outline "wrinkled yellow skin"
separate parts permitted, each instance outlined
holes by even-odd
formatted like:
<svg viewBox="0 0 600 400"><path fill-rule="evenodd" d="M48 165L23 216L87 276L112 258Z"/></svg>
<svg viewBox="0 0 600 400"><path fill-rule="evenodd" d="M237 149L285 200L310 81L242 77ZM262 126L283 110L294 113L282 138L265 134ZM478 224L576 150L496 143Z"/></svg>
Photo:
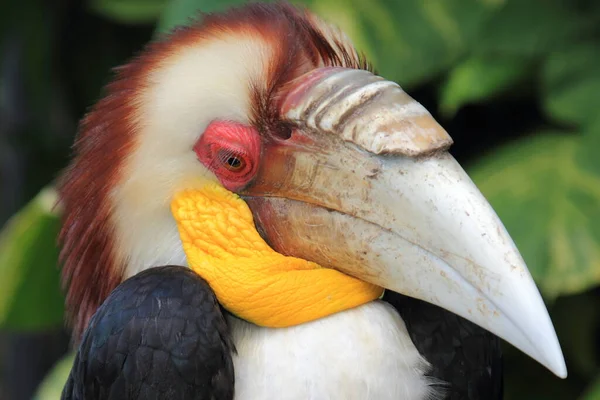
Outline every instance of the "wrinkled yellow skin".
<svg viewBox="0 0 600 400"><path fill-rule="evenodd" d="M184 250L190 267L210 284L221 304L236 316L261 326L274 327L287 327L318 319L328 315L364 304L380 297L384 289L300 258L284 256L272 250L256 231L251 212L245 202L237 195L214 183L210 183L198 190L189 190L177 194L171 204L172 213L177 223Z"/></svg>

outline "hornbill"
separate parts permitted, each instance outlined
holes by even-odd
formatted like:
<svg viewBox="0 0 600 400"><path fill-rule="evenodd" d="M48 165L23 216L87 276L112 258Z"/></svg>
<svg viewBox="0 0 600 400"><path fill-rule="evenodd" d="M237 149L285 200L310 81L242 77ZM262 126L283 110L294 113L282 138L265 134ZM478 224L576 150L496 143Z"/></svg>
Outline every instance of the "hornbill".
<svg viewBox="0 0 600 400"><path fill-rule="evenodd" d="M341 31L308 12L283 3L252 4L208 16L153 42L127 65L119 68L105 95L81 121L72 162L62 176L59 193L64 215L61 237L64 280L79 350L63 394L64 399L410 399L492 399L501 397L500 336L562 377L566 376L564 359L545 305L516 247L489 204L447 150L453 141L430 114L394 83L377 76Z"/></svg>

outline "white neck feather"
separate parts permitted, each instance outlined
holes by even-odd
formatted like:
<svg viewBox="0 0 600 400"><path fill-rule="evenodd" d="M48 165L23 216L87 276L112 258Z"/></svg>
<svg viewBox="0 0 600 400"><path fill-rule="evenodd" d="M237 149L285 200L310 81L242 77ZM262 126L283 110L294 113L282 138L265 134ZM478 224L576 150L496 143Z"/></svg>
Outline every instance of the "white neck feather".
<svg viewBox="0 0 600 400"><path fill-rule="evenodd" d="M433 400L442 398L442 393L431 386L431 381L423 375L430 367L414 347L403 322L393 307L383 301L376 301L368 304L315 321L294 327L273 329L259 327L233 317L229 320L238 354L234 358L236 386L236 400L272 399L283 400Z"/></svg>

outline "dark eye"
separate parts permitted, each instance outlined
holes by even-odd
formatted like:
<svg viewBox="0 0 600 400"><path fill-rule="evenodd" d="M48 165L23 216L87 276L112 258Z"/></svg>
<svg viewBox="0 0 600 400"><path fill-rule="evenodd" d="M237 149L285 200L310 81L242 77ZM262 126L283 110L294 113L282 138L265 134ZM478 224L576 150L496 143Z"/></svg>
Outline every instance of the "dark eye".
<svg viewBox="0 0 600 400"><path fill-rule="evenodd" d="M236 155L232 155L228 157L227 157L224 164L225 168L233 172L242 170L244 169L246 164L244 160L238 156Z"/></svg>
<svg viewBox="0 0 600 400"><path fill-rule="evenodd" d="M287 123L282 123L275 129L274 134L277 138L285 140L287 140L291 138L293 129L293 126Z"/></svg>

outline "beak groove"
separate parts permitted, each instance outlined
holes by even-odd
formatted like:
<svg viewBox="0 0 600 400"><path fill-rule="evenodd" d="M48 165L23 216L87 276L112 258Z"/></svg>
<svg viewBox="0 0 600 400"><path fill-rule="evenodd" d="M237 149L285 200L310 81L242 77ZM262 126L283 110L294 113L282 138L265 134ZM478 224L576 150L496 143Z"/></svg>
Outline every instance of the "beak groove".
<svg viewBox="0 0 600 400"><path fill-rule="evenodd" d="M452 139L442 127L434 120L426 109L404 92L398 84L386 80L367 71L341 68L325 68L315 70L300 78L301 82L282 103L282 113L287 120L305 128L317 130L323 133L337 135L346 141L351 142L374 154L398 154L412 156L418 156L446 149L452 144Z"/></svg>

